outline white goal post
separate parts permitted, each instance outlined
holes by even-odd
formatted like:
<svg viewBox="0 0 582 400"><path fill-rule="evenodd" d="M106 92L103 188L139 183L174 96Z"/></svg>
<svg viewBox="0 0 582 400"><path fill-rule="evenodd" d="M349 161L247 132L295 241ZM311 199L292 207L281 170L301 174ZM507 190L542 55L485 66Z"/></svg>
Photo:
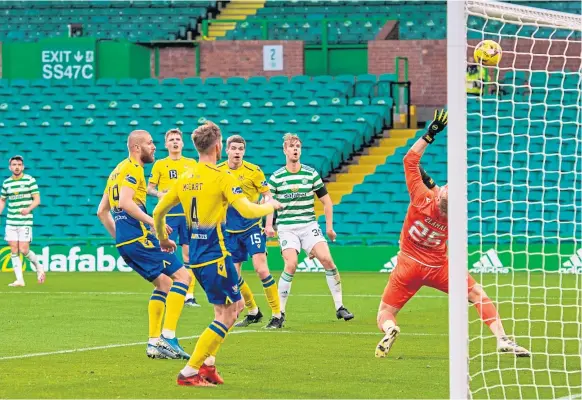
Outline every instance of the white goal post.
<svg viewBox="0 0 582 400"><path fill-rule="evenodd" d="M509 3L480 0L447 0L447 106L449 111L447 160L449 191L449 382L450 398L582 398L582 29L580 2L545 2L545 7L561 7L562 12L525 6L516 1ZM467 302L467 273L469 269L497 307L507 335L531 351L532 358L520 358L497 352L495 338ZM475 45L486 38L500 43L503 52L500 64L495 67L478 66L472 58ZM467 95L466 73L468 65L484 68L488 72L475 83L482 91L478 94Z"/></svg>

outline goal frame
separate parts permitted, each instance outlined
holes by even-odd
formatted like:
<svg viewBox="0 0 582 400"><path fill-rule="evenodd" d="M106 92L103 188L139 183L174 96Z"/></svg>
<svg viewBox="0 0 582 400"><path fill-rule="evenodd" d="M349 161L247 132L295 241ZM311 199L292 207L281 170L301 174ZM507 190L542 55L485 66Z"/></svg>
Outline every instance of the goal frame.
<svg viewBox="0 0 582 400"><path fill-rule="evenodd" d="M467 164L467 113L465 76L466 72L466 46L467 40L465 6L465 0L447 0L447 103L449 112L447 142L447 159L448 169L447 176L449 196L448 209L456 211L449 213L448 219L449 241L449 302L448 306L449 318L449 390L451 399L469 399L468 338L468 294L467 290L468 280L468 219Z"/></svg>
<svg viewBox="0 0 582 400"><path fill-rule="evenodd" d="M450 399L471 399L469 367L469 322L467 281L468 272L468 158L466 73L467 59L467 9L481 13L490 19L557 29L565 29L575 31L582 31L582 16L551 10L541 10L536 8L491 0L447 0L447 105L449 112L447 147L447 178L449 185L449 209L455 211L449 213L448 229L449 233L449 375Z"/></svg>

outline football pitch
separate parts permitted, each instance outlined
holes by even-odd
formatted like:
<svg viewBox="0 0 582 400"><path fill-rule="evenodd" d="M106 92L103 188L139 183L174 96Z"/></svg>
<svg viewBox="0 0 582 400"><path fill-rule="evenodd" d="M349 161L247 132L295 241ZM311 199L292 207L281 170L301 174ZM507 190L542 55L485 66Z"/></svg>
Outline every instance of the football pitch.
<svg viewBox="0 0 582 400"><path fill-rule="evenodd" d="M46 285L37 285L32 274L26 274L27 286L23 288L7 288L14 276L0 273L1 318L3 338L0 354L0 398L395 398L448 398L448 336L447 297L427 287L414 297L399 315L401 334L387 359L374 359L374 348L381 336L375 322L379 299L388 275L377 273L343 273L344 303L355 315L355 319L348 322L337 320L323 273L296 274L287 308L287 325L282 331L264 331L267 318L258 326L233 330L218 354L217 365L225 381L224 385L213 388L178 387L174 380L185 362L180 360L149 360L145 354L145 342L147 338L147 302L152 288L133 273L89 273L49 274ZM519 388L509 386L504 392L494 386L502 382L534 382L546 386L550 377L534 374L549 368L573 372L551 373L552 385L580 386L580 357L574 340L565 348L557 341L521 340L534 354L531 359L517 359L511 355L495 355L495 340L484 331L488 338L477 347L490 355L477 360L487 369L498 371L492 376L484 375L491 392L481 391L474 397L517 397ZM522 313L537 318L540 314L549 320L571 320L560 333L572 339L578 336L576 307L579 297L566 290L555 302L573 307L544 307L537 315L526 305L513 307L512 319L516 319ZM202 308L185 308L177 330L184 348L191 353L196 338L212 319L212 309L198 286L195 292ZM521 389L523 397L551 398L568 395L568 389L542 390L527 386ZM263 313L269 315L269 310L259 280L247 272L246 279L254 290ZM498 295L501 301L500 312L510 311L509 299L521 297L512 287L502 286ZM579 288L579 277L571 276L547 284ZM548 324L537 323L526 332L533 336L548 331ZM544 353L561 352L565 349L578 357L549 357ZM540 289L547 303L556 296ZM507 324L508 333L521 328L520 324ZM472 322L470 331L481 334L480 328ZM483 387L482 377L477 377L472 384ZM477 318L475 311L470 310L470 320ZM529 289L529 296L536 297L536 291Z"/></svg>

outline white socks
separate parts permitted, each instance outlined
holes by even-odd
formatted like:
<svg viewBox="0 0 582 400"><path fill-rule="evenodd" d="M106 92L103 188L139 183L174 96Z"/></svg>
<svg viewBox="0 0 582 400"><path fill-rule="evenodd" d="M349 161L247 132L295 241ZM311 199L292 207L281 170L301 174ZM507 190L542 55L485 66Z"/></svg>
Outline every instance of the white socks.
<svg viewBox="0 0 582 400"><path fill-rule="evenodd" d="M206 360L204 362L205 365L210 366L214 366L215 364L216 359L215 356L208 356Z"/></svg>
<svg viewBox="0 0 582 400"><path fill-rule="evenodd" d="M175 337L175 331L166 329L163 329L162 332L162 336L165 338L170 339L174 339Z"/></svg>
<svg viewBox="0 0 582 400"><path fill-rule="evenodd" d="M196 369L188 365L187 365L179 372L185 377L190 377L195 375L198 373L198 369Z"/></svg>
<svg viewBox="0 0 582 400"><path fill-rule="evenodd" d="M251 315L255 316L257 315L259 310L258 307L257 307L253 308L254 309L248 311L248 314Z"/></svg>
<svg viewBox="0 0 582 400"><path fill-rule="evenodd" d="M159 340L159 337L154 337L156 338L149 338L148 340L148 344L152 345L156 345Z"/></svg>
<svg viewBox="0 0 582 400"><path fill-rule="evenodd" d="M280 309L283 314L286 308L286 305L290 291L293 278L293 274L290 274L284 271L281 276L278 283L278 289L280 301Z"/></svg>
<svg viewBox="0 0 582 400"><path fill-rule="evenodd" d="M382 328L385 333L388 333L389 330L396 326L395 322L389 319L390 320L387 320L383 323Z"/></svg>
<svg viewBox="0 0 582 400"><path fill-rule="evenodd" d="M343 299L341 282L339 273L336 267L335 269L329 270L325 270L326 280L329 288L332 295L336 311L343 305Z"/></svg>
<svg viewBox="0 0 582 400"><path fill-rule="evenodd" d="M11 259L14 272L16 277L16 281L19 282L23 283L24 281L23 277L22 264L20 258L18 254L11 254Z"/></svg>
<svg viewBox="0 0 582 400"><path fill-rule="evenodd" d="M28 254L25 255L25 256L31 263L34 267L37 273L41 273L43 272L43 268L38 261L38 259L35 253L31 250L29 250Z"/></svg>

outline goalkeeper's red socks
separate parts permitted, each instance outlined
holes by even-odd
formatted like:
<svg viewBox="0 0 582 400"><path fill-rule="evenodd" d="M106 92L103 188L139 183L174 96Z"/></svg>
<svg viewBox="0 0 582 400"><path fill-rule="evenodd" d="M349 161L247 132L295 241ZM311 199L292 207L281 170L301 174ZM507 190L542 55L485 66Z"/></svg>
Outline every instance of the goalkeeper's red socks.
<svg viewBox="0 0 582 400"><path fill-rule="evenodd" d="M494 322L500 320L500 318L496 308L492 301L487 297L482 297L479 302L473 303L479 315L486 325L490 326Z"/></svg>

